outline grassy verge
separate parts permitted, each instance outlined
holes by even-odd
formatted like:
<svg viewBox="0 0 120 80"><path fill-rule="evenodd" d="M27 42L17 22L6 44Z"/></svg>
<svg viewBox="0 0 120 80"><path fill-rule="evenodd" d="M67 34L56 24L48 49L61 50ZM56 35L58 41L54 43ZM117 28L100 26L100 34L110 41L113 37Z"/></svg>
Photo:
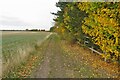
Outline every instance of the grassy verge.
<svg viewBox="0 0 120 80"><path fill-rule="evenodd" d="M78 78L110 78L108 77L113 78L117 78L119 73L118 72L118 64L107 63L102 60L101 60L100 56L93 53L89 50L84 47L80 47L79 45L75 44L72 45L72 46L67 43L66 41L63 41L61 42L64 53L63 52L64 57L64 61L66 69L71 70L73 70L73 77Z"/></svg>
<svg viewBox="0 0 120 80"><path fill-rule="evenodd" d="M115 64L107 63L101 60L100 56L93 53L88 49L87 49L84 47L80 47L79 45L75 44L70 45L65 41L60 39L56 34L52 34L49 38L40 45L36 45L35 47L35 51L31 53L30 54L26 61L27 62L22 63L7 75L7 77L11 78L12 77L19 78L23 78L30 77L33 72L42 66L43 73L39 72L36 74L47 74L46 77L51 78L117 78L119 73L118 74L118 69L117 64ZM41 63L45 63L47 61L49 61L46 63L48 63L47 67L43 67L46 66ZM43 76L39 76L37 77L41 77ZM45 69L48 68L50 69Z"/></svg>

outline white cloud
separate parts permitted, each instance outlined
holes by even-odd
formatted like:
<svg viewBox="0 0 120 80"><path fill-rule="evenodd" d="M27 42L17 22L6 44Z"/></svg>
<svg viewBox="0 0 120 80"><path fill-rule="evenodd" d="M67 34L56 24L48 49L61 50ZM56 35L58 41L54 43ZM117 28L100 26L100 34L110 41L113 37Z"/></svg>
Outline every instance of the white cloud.
<svg viewBox="0 0 120 80"><path fill-rule="evenodd" d="M43 28L48 29L50 28L52 23L50 23L54 20L51 20L55 17L51 14L49 13L52 12L57 12L58 8L57 9L55 5L57 1L58 2L60 0L0 0L0 22L1 20L0 24L2 25L2 24L6 25L5 24L7 25L9 22L9 27L12 23L13 24L19 25L18 26L23 24L23 25L27 24L28 25L34 25L30 27L27 28ZM11 25L11 28L15 28L18 29L16 25L16 27L12 27ZM4 28L3 26L2 28ZM8 18L5 18L6 17ZM9 18L11 19L8 19ZM37 27L34 27L35 26ZM20 28L21 30L21 27Z"/></svg>

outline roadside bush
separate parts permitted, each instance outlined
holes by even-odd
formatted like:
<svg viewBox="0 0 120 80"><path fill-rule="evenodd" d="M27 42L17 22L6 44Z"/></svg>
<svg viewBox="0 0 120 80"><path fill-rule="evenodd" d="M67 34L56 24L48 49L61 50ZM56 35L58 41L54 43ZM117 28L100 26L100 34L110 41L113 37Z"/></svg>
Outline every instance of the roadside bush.
<svg viewBox="0 0 120 80"><path fill-rule="evenodd" d="M93 46L98 49L99 47L99 50L103 50L100 52L104 54L101 55L106 59L109 59L114 62L114 61L118 61L120 54L120 34L119 36L120 30L120 3L118 2L115 3L111 2L101 3L103 2L75 2L71 3L67 2L67 3L58 2L57 5L61 10L56 13L55 15L58 16L53 20L55 21L57 25L55 25L57 29L56 32L58 33L65 39L72 43L75 43L76 41L81 44L84 44L85 40L84 36L86 35L90 37L90 46ZM69 32L64 32L67 31ZM67 38L66 36L67 34Z"/></svg>

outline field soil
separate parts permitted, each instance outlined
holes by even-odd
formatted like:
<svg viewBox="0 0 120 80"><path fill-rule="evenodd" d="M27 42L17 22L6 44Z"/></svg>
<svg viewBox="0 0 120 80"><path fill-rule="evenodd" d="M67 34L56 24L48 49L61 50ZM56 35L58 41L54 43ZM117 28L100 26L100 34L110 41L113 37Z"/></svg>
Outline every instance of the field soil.
<svg viewBox="0 0 120 80"><path fill-rule="evenodd" d="M85 48L81 47L80 46L75 44L73 45L72 46L65 41L60 39L58 35L57 34L53 34L46 40L48 41L44 42L43 46L40 47L43 48L42 53L43 54L44 54L42 61L43 62L40 62L38 66L32 71L31 78L117 78L119 73L118 72L118 68L117 64L109 63L103 61L100 57L101 56L94 54L96 53L91 53L91 51Z"/></svg>
<svg viewBox="0 0 120 80"><path fill-rule="evenodd" d="M94 53L85 47L81 46L77 44L71 44L65 40L62 40L56 33L42 32L37 32L39 33L33 32L22 32L24 33L16 32L11 32L13 33L7 32L3 32L3 50L4 52L2 56L7 57L5 56L12 57L10 62L9 60L9 64L7 63L6 72L3 77L12 78L26 78L30 77L31 78L117 78L120 73L117 71L119 71L118 68L119 68L117 63L108 63L103 60L99 54ZM16 55L12 54L14 55L9 56L8 53L10 54L14 53L11 51L16 51ZM24 57L23 53L28 54L24 59L23 55ZM21 52L20 53L16 50L20 48ZM24 44L24 47L21 47L22 44ZM13 50L10 48L16 48ZM28 49L31 51L26 51ZM8 50L8 52L6 52L7 50ZM33 49L32 51L30 50ZM9 58L4 58L7 59ZM10 49L10 51L9 50L8 49ZM12 60L12 64L11 62Z"/></svg>

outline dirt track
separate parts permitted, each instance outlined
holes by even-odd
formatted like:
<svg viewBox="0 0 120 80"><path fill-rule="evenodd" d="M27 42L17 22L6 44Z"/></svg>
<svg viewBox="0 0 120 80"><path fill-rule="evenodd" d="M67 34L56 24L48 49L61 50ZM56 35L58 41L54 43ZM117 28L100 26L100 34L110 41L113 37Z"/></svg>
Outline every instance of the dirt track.
<svg viewBox="0 0 120 80"><path fill-rule="evenodd" d="M56 78L59 78L64 77L64 71L65 71L63 66L62 63L63 65L62 59L62 55L60 54L62 50L61 51L60 45L55 41L59 41L55 39L58 39L53 37L51 38L50 38L48 43L47 46L46 50L44 51L45 57L44 55L44 59L42 63L35 71L32 75L31 77L38 78L47 78L49 77L54 78L52 77Z"/></svg>
<svg viewBox="0 0 120 80"><path fill-rule="evenodd" d="M34 71L31 76L31 78L105 78L117 76L116 72L110 73L105 70L105 67L104 69L100 67L95 68L91 66L93 65L91 64L94 64L94 62L91 63L88 57L88 61L86 60L89 55L85 54L87 55L86 59L82 57L86 57L83 55L78 54L80 53L84 54L83 53L79 51L81 49L75 49L75 47L68 51L62 48L65 48L61 45L60 40L58 36L52 35L52 37L51 35L46 43L46 46L43 48L45 48L43 52L44 56L43 62L37 67ZM89 58L93 59L95 61L92 57ZM73 53L68 52L70 51ZM102 62L103 64L105 63L103 62ZM95 64L97 64L96 62ZM99 60L98 61L99 63ZM109 68L109 65L108 66Z"/></svg>

